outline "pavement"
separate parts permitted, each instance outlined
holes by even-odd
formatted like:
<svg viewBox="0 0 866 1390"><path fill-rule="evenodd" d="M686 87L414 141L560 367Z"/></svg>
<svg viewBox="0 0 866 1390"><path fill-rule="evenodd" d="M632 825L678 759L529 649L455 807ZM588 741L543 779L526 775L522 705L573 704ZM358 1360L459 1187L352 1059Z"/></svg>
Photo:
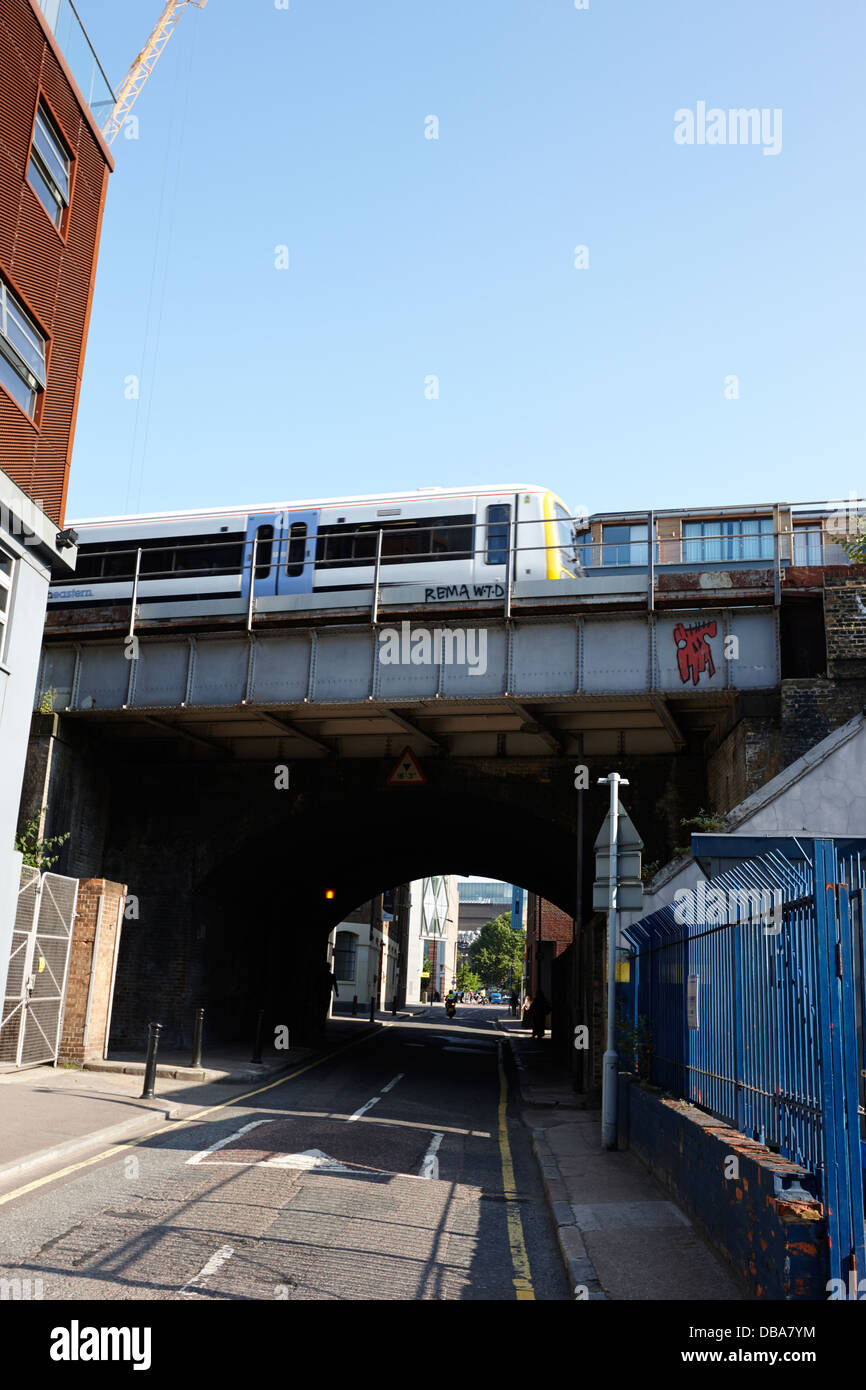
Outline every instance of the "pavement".
<svg viewBox="0 0 866 1390"><path fill-rule="evenodd" d="M499 1028L506 1033L514 1059L524 1119L532 1134L532 1143L554 1221L560 1253L575 1297L588 1300L743 1301L749 1297L683 1211L669 1196L635 1154L628 1151L605 1151L601 1144L601 1113L572 1088L570 1074L554 1054L549 1039L537 1042L516 1020L499 1019Z"/></svg>
<svg viewBox="0 0 866 1390"><path fill-rule="evenodd" d="M118 1052L106 1060L87 1063L85 1067L43 1065L22 1070L4 1069L0 1075L0 1189L22 1176L75 1159L88 1151L133 1138L193 1108L236 1093L239 1086L264 1085L289 1069L365 1035L371 1030L368 1011L362 1016L329 1019L322 1049L293 1048L281 1053L265 1052L261 1064L250 1063L250 1046L214 1049L204 1054L204 1067L188 1067L189 1054L160 1049L154 1099L141 1099L144 1068L144 1053ZM403 1019L426 1013L426 1006L416 1005L401 1011ZM390 1013L377 1013L373 1029L394 1018Z"/></svg>

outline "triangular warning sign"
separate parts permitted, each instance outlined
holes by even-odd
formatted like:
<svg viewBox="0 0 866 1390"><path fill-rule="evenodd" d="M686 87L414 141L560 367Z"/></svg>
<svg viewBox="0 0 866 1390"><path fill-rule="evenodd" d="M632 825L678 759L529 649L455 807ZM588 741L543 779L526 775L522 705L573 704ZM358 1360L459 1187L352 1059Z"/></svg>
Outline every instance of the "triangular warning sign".
<svg viewBox="0 0 866 1390"><path fill-rule="evenodd" d="M402 752L387 779L387 785L416 785L425 784L427 780L412 750L407 746Z"/></svg>

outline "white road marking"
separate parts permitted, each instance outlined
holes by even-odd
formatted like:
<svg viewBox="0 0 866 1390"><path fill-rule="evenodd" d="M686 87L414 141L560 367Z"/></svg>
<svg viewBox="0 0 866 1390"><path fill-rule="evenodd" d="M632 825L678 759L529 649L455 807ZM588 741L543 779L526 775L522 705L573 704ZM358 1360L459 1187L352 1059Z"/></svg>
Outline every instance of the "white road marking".
<svg viewBox="0 0 866 1390"><path fill-rule="evenodd" d="M298 1153L284 1154L261 1162L258 1166L271 1166L281 1168L338 1172L350 1172L355 1171L318 1149L311 1149Z"/></svg>
<svg viewBox="0 0 866 1390"><path fill-rule="evenodd" d="M400 1073L390 1082L382 1088L382 1094L389 1092L405 1074Z"/></svg>
<svg viewBox="0 0 866 1390"><path fill-rule="evenodd" d="M264 1119L260 1119L249 1123L228 1136L216 1142L204 1150L197 1153L186 1160L186 1164L200 1164L207 1155L220 1149L231 1143L240 1136L260 1125L271 1121Z"/></svg>
<svg viewBox="0 0 866 1390"><path fill-rule="evenodd" d="M433 1136L421 1166L419 1177L423 1179L438 1179L439 1169L437 1154L440 1145L444 1137L443 1133L437 1132Z"/></svg>
<svg viewBox="0 0 866 1390"><path fill-rule="evenodd" d="M234 1253L233 1247L223 1246L213 1254L196 1276L192 1279L180 1290L181 1294L197 1291L195 1287L202 1280L215 1273Z"/></svg>
<svg viewBox="0 0 866 1390"><path fill-rule="evenodd" d="M351 1122L357 1120L381 1100L381 1096L379 1095L371 1099L347 1118L347 1122Z"/></svg>

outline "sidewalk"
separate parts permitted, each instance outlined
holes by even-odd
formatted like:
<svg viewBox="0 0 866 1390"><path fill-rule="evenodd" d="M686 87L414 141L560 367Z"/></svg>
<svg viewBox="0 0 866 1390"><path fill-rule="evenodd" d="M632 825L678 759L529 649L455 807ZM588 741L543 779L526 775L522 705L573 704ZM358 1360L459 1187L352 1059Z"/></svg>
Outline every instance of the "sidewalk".
<svg viewBox="0 0 866 1390"><path fill-rule="evenodd" d="M260 1065L250 1064L250 1046L204 1050L205 1066L196 1070L182 1064L189 1061L189 1053L160 1052L154 1100L141 1100L144 1053L120 1053L104 1062L90 1063L86 1069L44 1066L0 1073L0 1188L32 1177L38 1169L59 1167L91 1151L145 1134L167 1120L243 1093L243 1088L266 1084L287 1070L370 1034L369 1012L358 1019L338 1017L328 1021L323 1048L293 1048L280 1055L270 1048ZM428 1012L419 1004L400 1011L397 1022ZM395 1021L391 1013L377 1013L375 1027Z"/></svg>
<svg viewBox="0 0 866 1390"><path fill-rule="evenodd" d="M587 1291L581 1296L596 1300L737 1301L748 1298L710 1246L633 1153L601 1149L601 1111L586 1108L585 1098L573 1092L569 1074L553 1054L549 1040L538 1042L515 1021L500 1020L515 1059L525 1122L532 1132L534 1148L557 1229L560 1250L571 1286Z"/></svg>

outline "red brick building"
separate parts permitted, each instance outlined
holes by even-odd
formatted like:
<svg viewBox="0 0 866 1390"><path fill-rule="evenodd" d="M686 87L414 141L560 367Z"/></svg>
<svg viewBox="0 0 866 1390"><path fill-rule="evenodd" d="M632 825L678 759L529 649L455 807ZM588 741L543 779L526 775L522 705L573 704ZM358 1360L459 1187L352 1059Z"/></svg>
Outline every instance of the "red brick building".
<svg viewBox="0 0 866 1390"><path fill-rule="evenodd" d="M73 8L66 0L5 0L0 13L0 74L3 90L0 106L0 467L55 522L62 525L107 182L114 163L99 128L113 107L113 95Z"/></svg>
<svg viewBox="0 0 866 1390"><path fill-rule="evenodd" d="M528 891L526 914L526 977L528 994L533 997L540 986L549 1000L554 995L553 967L554 961L573 944L573 919L556 906L535 894Z"/></svg>

